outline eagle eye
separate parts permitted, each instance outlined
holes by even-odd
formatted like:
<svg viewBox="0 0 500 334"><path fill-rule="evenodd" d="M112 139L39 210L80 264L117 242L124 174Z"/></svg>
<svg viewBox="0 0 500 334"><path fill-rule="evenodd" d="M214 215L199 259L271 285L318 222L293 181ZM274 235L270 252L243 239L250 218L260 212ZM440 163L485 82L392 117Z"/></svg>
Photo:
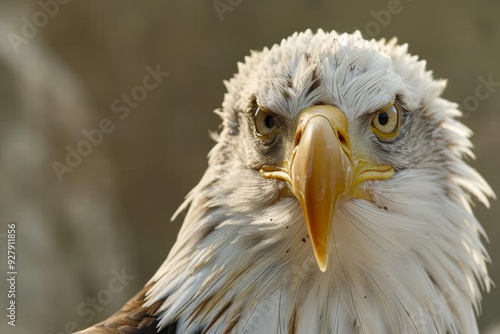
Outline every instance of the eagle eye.
<svg viewBox="0 0 500 334"><path fill-rule="evenodd" d="M378 138L385 141L394 139L399 133L400 127L400 115L398 107L393 103L375 112L372 118L371 125L372 131L376 134Z"/></svg>
<svg viewBox="0 0 500 334"><path fill-rule="evenodd" d="M278 121L275 115L268 111L264 109L259 107L255 114L255 125L256 131L258 136L264 137L268 137L274 134L278 130L279 126Z"/></svg>

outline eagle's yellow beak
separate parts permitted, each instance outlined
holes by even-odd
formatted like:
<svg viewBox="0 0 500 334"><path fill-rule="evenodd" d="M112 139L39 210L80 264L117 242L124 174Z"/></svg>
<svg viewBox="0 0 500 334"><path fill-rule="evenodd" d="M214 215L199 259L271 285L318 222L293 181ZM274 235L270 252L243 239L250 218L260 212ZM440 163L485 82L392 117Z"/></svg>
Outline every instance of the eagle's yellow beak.
<svg viewBox="0 0 500 334"><path fill-rule="evenodd" d="M277 178L285 180L291 185L291 190L301 203L310 237L318 265L321 271L326 271L330 249L330 236L336 210L341 203L352 198L360 198L371 200L371 196L360 186L363 181L388 179L394 175L394 169L390 166L373 164L366 158L354 155L349 134L349 125L348 120L343 112L334 106L321 105L308 108L302 111L299 116L295 136L293 153L287 167L275 169L268 166L261 171L262 175L269 178Z"/></svg>
<svg viewBox="0 0 500 334"><path fill-rule="evenodd" d="M315 255L321 271L325 271L328 263L330 232L333 222L335 210L340 197L344 195L350 190L354 176L353 168L350 157L349 139L347 131L348 127L347 119L341 111L334 107L317 106L306 109L301 113L295 136L293 153L290 165L290 175L293 194L299 199L302 206Z"/></svg>

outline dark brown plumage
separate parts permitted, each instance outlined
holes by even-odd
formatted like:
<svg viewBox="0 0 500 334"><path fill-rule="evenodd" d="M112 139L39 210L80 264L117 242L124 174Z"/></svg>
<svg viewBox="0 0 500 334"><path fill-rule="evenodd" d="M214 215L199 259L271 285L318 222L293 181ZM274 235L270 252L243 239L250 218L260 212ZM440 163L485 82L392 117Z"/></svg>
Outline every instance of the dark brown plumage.
<svg viewBox="0 0 500 334"><path fill-rule="evenodd" d="M159 301L148 307L144 307L145 295L151 286L146 286L132 298L116 313L107 319L85 330L78 332L78 334L164 334L176 334L176 323L170 325L158 332L157 326L158 324L156 313L163 301Z"/></svg>

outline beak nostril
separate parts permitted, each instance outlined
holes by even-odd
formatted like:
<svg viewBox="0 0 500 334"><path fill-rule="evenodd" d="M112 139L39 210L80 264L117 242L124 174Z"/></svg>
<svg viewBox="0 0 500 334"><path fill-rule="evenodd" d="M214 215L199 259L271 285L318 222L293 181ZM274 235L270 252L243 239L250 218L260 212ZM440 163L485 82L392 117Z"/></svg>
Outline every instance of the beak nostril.
<svg viewBox="0 0 500 334"><path fill-rule="evenodd" d="M295 136L294 143L294 147L296 147L300 142L302 135L302 131L300 130L299 132L298 130Z"/></svg>
<svg viewBox="0 0 500 334"><path fill-rule="evenodd" d="M343 132L337 131L337 137L342 146L347 146L347 141L345 137L342 133Z"/></svg>

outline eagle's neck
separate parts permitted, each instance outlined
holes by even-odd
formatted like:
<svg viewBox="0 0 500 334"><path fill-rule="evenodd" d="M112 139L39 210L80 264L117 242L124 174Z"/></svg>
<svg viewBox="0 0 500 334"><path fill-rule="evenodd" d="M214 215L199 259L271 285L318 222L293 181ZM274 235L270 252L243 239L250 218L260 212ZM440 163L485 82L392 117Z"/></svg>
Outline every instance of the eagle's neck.
<svg viewBox="0 0 500 334"><path fill-rule="evenodd" d="M490 283L484 265L485 253L480 241L477 222L466 206L452 200L442 190L433 192L421 184L436 183L424 173L404 171L383 186L371 185L370 189L377 204L361 200L346 202L336 214L330 261L327 272L320 272L315 261L299 203L293 198L282 198L266 184L258 184L254 175L229 176L224 183L210 178L208 173L190 195L191 206L177 241L169 256L152 280L154 285L149 294L149 305L164 299L159 323L164 326L177 321L180 333L195 333L202 328L207 333L387 333L477 333L474 308L480 295L480 285Z"/></svg>

